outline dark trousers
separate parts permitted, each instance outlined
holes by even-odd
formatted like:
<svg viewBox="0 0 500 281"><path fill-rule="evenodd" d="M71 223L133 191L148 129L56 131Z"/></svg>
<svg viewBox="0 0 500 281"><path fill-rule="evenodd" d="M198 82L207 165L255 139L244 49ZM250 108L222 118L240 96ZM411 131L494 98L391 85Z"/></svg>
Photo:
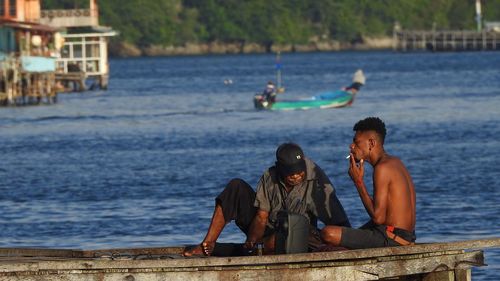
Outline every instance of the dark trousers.
<svg viewBox="0 0 500 281"><path fill-rule="evenodd" d="M216 204L219 204L222 208L224 217L226 222L235 221L236 225L247 235L251 224L251 223L257 212L257 208L253 205L255 200L256 194L250 185L241 179L235 178L230 181L223 190L216 198Z"/></svg>
<svg viewBox="0 0 500 281"><path fill-rule="evenodd" d="M257 212L257 208L253 206L255 200L256 194L250 185L241 179L235 178L230 181L223 190L216 198L216 204L221 206L225 221L227 223L234 220L237 226L247 235L249 231L251 223ZM216 243L212 256L240 256L249 255L248 250L243 248L243 244L239 243Z"/></svg>

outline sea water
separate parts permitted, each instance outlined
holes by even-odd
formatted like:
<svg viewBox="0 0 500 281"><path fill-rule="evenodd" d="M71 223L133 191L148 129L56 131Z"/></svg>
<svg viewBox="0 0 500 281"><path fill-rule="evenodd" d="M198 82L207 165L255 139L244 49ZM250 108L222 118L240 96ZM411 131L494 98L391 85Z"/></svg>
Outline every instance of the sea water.
<svg viewBox="0 0 500 281"><path fill-rule="evenodd" d="M275 161L275 150L280 143L290 141L300 144L306 153L323 168L334 184L339 198L354 226L359 226L369 219L347 173L349 144L352 140L354 123L368 116L378 116L386 122L388 133L385 146L388 153L401 157L413 177L417 194L417 242L438 242L500 237L500 169L497 162L500 156L500 55L496 52L446 53L397 53L388 52L358 52L282 54L282 85L287 89L278 99L302 98L348 86L355 71L361 68L368 79L350 108L285 111L258 111L253 108L252 96L263 90L268 80L275 80L275 55L237 55L110 59L111 76L108 90L60 95L57 105L0 108L0 247L39 247L84 249L169 246L199 243L203 238L213 211L214 198L231 178L240 177L255 186L262 172ZM500 273L500 253L498 249L485 251L487 267L473 269L474 280L498 280ZM222 234L221 241L240 242L245 238L233 223ZM371 187L371 168L366 164L365 182Z"/></svg>

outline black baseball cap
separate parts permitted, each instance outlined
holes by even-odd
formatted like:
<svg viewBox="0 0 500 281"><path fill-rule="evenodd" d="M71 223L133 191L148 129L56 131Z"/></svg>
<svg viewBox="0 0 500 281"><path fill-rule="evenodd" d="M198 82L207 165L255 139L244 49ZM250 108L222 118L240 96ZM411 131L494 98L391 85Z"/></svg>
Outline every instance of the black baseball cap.
<svg viewBox="0 0 500 281"><path fill-rule="evenodd" d="M278 148L276 152L276 166L278 171L282 177L284 177L304 171L306 171L306 164L304 158L304 154L301 148L297 144L293 143L282 143Z"/></svg>

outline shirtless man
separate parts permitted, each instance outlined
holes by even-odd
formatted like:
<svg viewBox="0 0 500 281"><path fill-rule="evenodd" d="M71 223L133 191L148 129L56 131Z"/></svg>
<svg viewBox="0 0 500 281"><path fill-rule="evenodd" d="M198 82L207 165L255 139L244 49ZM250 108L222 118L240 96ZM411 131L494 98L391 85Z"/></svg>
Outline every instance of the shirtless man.
<svg viewBox="0 0 500 281"><path fill-rule="evenodd" d="M350 146L350 159L349 174L355 185L363 204L371 219L368 223L357 229L335 226L326 226L321 233L323 240L329 244L350 249L355 249L390 246L409 245L415 242L416 204L416 198L415 191L410 174L400 159L386 153L383 147L386 133L385 125L379 118L370 117L356 123L353 129L356 133ZM368 193L363 178L365 161L373 165L373 199Z"/></svg>

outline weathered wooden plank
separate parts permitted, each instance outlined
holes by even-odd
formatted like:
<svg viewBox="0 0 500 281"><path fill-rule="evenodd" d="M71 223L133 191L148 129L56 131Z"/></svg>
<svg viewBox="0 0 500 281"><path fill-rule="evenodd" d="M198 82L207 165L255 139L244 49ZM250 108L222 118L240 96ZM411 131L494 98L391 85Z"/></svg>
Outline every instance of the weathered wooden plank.
<svg viewBox="0 0 500 281"><path fill-rule="evenodd" d="M84 256L82 250L60 249L55 249L33 248L0 248L0 257L55 257L76 258L80 258Z"/></svg>
<svg viewBox="0 0 500 281"><path fill-rule="evenodd" d="M439 272L435 272L428 274L422 278L422 281L457 281L459 280L455 280L455 276L453 271L443 271Z"/></svg>
<svg viewBox="0 0 500 281"><path fill-rule="evenodd" d="M73 281L86 280L101 280L105 281L124 280L293 280L301 281L306 280L372 280L432 272L468 268L474 264L479 264L483 257L481 250L475 252L454 254L448 255L379 262L376 258L358 261L365 264L355 265L338 263L310 262L306 260L299 264L276 264L245 266L214 266L183 268L170 267L171 260L155 261L137 261L133 263L129 261L107 261L108 268L98 268L81 261L79 268L75 267L74 261L62 261L42 262L37 266L31 263L31 268L24 270L17 269L13 271L0 273L0 280L51 280L69 280ZM65 269L59 263L69 263L74 264Z"/></svg>
<svg viewBox="0 0 500 281"><path fill-rule="evenodd" d="M190 262L180 262L179 266L186 264L190 266L222 265L231 264L257 264L280 263L293 263L300 262L304 260L315 261L333 261L380 257L388 257L397 258L398 256L453 251L471 250L495 247L500 247L500 238L486 239L472 240L443 243L418 244L413 246L395 247L379 248L355 250L328 252L323 252L300 254L276 255L256 257L232 257L226 258L208 257L193 258L185 259ZM167 253L173 257L177 254L179 259L182 248L175 248L171 251L166 248L159 248L154 251ZM145 251L138 249L128 249L137 253L148 253L149 249ZM90 252L88 252L84 255L88 257ZM119 257L119 253L114 256Z"/></svg>
<svg viewBox="0 0 500 281"><path fill-rule="evenodd" d="M31 275L19 274L8 276L0 276L0 281L87 281L163 281L167 280L172 281L177 281L232 280L236 281L240 280L244 281L248 280L273 281L280 280L299 281L310 280L347 281L370 280L377 280L377 277L361 272L352 270L348 268L306 268L290 272L286 272L274 270L260 270L262 271L246 270L210 271L201 271L167 272L155 271L147 272L119 271L107 273L91 272L80 273L76 272L55 272L52 274Z"/></svg>
<svg viewBox="0 0 500 281"><path fill-rule="evenodd" d="M84 91L86 90L85 81L87 77L85 73L80 71L78 72L70 72L66 73L56 72L55 76L55 80L63 84L68 84L68 82L74 83L72 91Z"/></svg>
<svg viewBox="0 0 500 281"><path fill-rule="evenodd" d="M197 258L185 259L181 258L173 259L168 256L166 258L148 259L134 259L130 257L126 258L110 259L95 259L87 258L79 259L41 258L0 260L0 272L4 272L2 265L8 262L8 268L16 267L16 271L31 270L34 264L36 264L38 270L66 270L81 269L134 268L164 268L165 271L169 268L177 270L184 268L211 268L214 270L223 270L230 267L267 266L271 265L275 268L286 268L292 266L298 267L323 266L340 266L355 265L388 261L396 261L408 259L417 259L426 257L461 254L464 251L439 251L407 255L374 257L368 258L361 258L339 259L335 256L336 252L303 254L294 255L257 256L241 257ZM318 258L318 254L323 254L321 259Z"/></svg>
<svg viewBox="0 0 500 281"><path fill-rule="evenodd" d="M428 257L416 259L404 259L395 261L381 262L374 264L359 266L365 271L376 275L380 278L385 278L425 273L444 271L453 271L456 269L467 269L473 266L484 266L484 257L482 251L475 251L459 254Z"/></svg>
<svg viewBox="0 0 500 281"><path fill-rule="evenodd" d="M471 273L471 269L457 269L453 271L450 271L433 272L423 276L422 281L471 281L472 279Z"/></svg>
<svg viewBox="0 0 500 281"><path fill-rule="evenodd" d="M5 272L14 266L20 270L29 270L33 265L33 261L39 267L47 269L110 268L142 268L157 267L192 268L218 266L247 266L273 264L300 264L304 261L313 262L342 263L354 263L361 260L375 258L381 261L404 259L407 255L416 255L425 254L421 257L436 255L450 254L454 251L462 251L462 249L472 249L492 247L498 247L500 243L500 238L462 241L447 243L422 244L413 246L382 248L346 251L267 256L235 257L219 257L183 258L178 254L182 251L182 247L131 249L103 250L89 251L46 249L0 249L0 256L8 257L0 259L0 271ZM40 261L40 256L69 258L69 261L62 262L55 260ZM33 259L19 258L23 255L32 257L39 256ZM99 259L91 258L95 256L107 257ZM106 252L110 251L111 255L105 256ZM170 262L165 263L166 259ZM5 267L6 263L10 266Z"/></svg>
<svg viewBox="0 0 500 281"><path fill-rule="evenodd" d="M82 252L83 257L93 258L102 257L116 258L121 257L146 256L144 257L150 256L181 255L185 247L153 247L151 248L134 248L112 249L86 250Z"/></svg>

